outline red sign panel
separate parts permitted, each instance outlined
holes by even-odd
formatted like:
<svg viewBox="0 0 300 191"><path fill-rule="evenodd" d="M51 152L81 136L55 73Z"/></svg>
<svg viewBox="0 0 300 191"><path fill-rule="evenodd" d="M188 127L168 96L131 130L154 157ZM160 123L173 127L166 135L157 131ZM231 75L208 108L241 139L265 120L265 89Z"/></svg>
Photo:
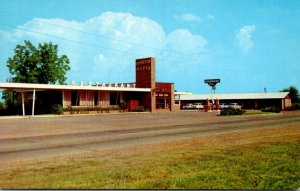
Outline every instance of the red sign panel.
<svg viewBox="0 0 300 191"><path fill-rule="evenodd" d="M141 88L151 88L152 83L155 79L154 75L154 63L152 63L152 59L150 58L145 58L143 59L137 59L136 62L136 87Z"/></svg>

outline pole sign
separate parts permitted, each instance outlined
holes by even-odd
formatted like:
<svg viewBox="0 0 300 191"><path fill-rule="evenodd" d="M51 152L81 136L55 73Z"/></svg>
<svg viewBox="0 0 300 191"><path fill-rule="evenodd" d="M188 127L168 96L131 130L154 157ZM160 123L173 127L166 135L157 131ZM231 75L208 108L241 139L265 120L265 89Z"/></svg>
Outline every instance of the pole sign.
<svg viewBox="0 0 300 191"><path fill-rule="evenodd" d="M209 84L208 85L213 87L214 86L218 83L220 83L220 79L205 79L204 82L205 83Z"/></svg>

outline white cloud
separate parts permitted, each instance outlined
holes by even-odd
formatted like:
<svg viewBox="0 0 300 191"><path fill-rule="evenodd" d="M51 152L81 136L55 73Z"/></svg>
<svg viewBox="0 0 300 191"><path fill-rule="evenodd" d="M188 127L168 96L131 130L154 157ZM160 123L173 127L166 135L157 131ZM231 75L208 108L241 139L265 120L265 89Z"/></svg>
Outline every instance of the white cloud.
<svg viewBox="0 0 300 191"><path fill-rule="evenodd" d="M210 21L211 21L215 20L215 16L211 14L208 14L207 16L207 20Z"/></svg>
<svg viewBox="0 0 300 191"><path fill-rule="evenodd" d="M71 29L75 29L81 31L83 28L83 24L75 21L69 21L61 19L50 19L34 18L28 22L18 28L23 29L27 29L25 30L19 30L15 33L18 38L22 38L31 37L35 39L41 40L45 39L45 35L46 33L49 37L54 36L63 38L66 37L69 39L79 39L81 35L81 33Z"/></svg>
<svg viewBox="0 0 300 191"><path fill-rule="evenodd" d="M167 40L167 47L170 51L182 54L195 54L203 52L205 47L207 43L207 40L201 36L199 35L194 35L189 31L185 29L179 29L175 31L174 31L168 35Z"/></svg>
<svg viewBox="0 0 300 191"><path fill-rule="evenodd" d="M175 62L182 64L199 63L193 60L201 58L205 59L205 47L208 43L206 39L200 35L191 33L188 29L178 29L166 35L161 25L150 19L143 17L138 17L128 13L122 13L106 12L98 16L87 20L83 22L71 21L60 19L46 19L36 18L29 21L20 27L27 30L22 30L10 31L9 40L12 46L24 40L29 40L35 44L42 42L47 42L51 41L59 46L59 54L65 54L70 58L71 64L71 70L68 74L68 80L85 81L114 82L119 82L134 81L134 63L136 58L147 57L151 56L163 61L158 65L158 69L161 67L172 68ZM185 19L199 21L199 18L186 15ZM174 68L174 70L180 71L180 68ZM188 56L190 61L185 61Z"/></svg>
<svg viewBox="0 0 300 191"><path fill-rule="evenodd" d="M108 37L106 42L113 48L119 50L123 51L127 51L138 46L158 48L162 46L165 36L164 32L161 26L157 23L147 18L143 18L134 16L128 13L120 13L106 12L99 16L100 17L93 18L85 22L85 26L86 30L91 31L103 36ZM92 31L94 27L95 31Z"/></svg>
<svg viewBox="0 0 300 191"><path fill-rule="evenodd" d="M212 14L207 14L206 16L200 17L196 15L189 13L183 13L185 14L178 15L174 15L174 17L173 18L178 21L182 22L195 23L207 22L215 20L215 16Z"/></svg>
<svg viewBox="0 0 300 191"><path fill-rule="evenodd" d="M236 38L239 45L246 54L254 45L254 41L250 38L252 37L252 33L256 30L256 26L254 25L250 25L248 26L244 26L237 31L236 34Z"/></svg>
<svg viewBox="0 0 300 191"><path fill-rule="evenodd" d="M174 18L175 19L179 21L188 22L200 22L202 21L201 18L193 14L189 13L185 13L180 15L175 15Z"/></svg>
<svg viewBox="0 0 300 191"><path fill-rule="evenodd" d="M102 54L98 54L100 55L96 55L94 58L94 62L100 64L104 64L106 59L104 55Z"/></svg>

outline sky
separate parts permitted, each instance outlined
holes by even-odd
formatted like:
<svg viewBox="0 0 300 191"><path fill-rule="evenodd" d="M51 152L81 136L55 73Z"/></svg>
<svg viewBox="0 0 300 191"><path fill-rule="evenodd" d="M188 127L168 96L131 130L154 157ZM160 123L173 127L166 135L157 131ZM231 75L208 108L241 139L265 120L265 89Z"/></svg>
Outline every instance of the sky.
<svg viewBox="0 0 300 191"><path fill-rule="evenodd" d="M14 56L14 48L19 44L24 44L24 40L29 40L37 47L39 43L50 42L58 45L59 55L67 54L71 63L71 69L67 74L67 84L74 80L77 85L82 81L86 84L90 82L109 83L135 81L135 58L156 57L156 82L174 82L176 91L186 91L196 93L210 93L210 87L204 83L204 79L220 79L221 81L216 87L216 93L268 92L274 92L279 91L292 85L300 89L300 0L294 0L127 0L49 0L45 1L37 0L0 0L0 82L4 82L11 76L6 65L8 58Z"/></svg>

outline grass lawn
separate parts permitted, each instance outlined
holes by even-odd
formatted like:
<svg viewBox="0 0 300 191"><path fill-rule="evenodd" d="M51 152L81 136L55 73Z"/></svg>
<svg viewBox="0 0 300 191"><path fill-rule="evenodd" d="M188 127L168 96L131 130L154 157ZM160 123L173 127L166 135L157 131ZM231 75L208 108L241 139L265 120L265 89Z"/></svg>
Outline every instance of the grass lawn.
<svg viewBox="0 0 300 191"><path fill-rule="evenodd" d="M168 188L173 189L177 188L182 189L278 189L300 189L300 130L299 125L275 128L200 138L195 138L183 141L178 141L165 144L148 145L98 152L35 161L31 161L5 165L1 163L0 176L0 188L34 188L82 189L86 188L93 189L117 188L160 189Z"/></svg>
<svg viewBox="0 0 300 191"><path fill-rule="evenodd" d="M271 114L275 115L280 113L271 112L267 112L259 110L246 110L246 112L242 114L245 115L260 115L258 114L263 115L273 115Z"/></svg>

